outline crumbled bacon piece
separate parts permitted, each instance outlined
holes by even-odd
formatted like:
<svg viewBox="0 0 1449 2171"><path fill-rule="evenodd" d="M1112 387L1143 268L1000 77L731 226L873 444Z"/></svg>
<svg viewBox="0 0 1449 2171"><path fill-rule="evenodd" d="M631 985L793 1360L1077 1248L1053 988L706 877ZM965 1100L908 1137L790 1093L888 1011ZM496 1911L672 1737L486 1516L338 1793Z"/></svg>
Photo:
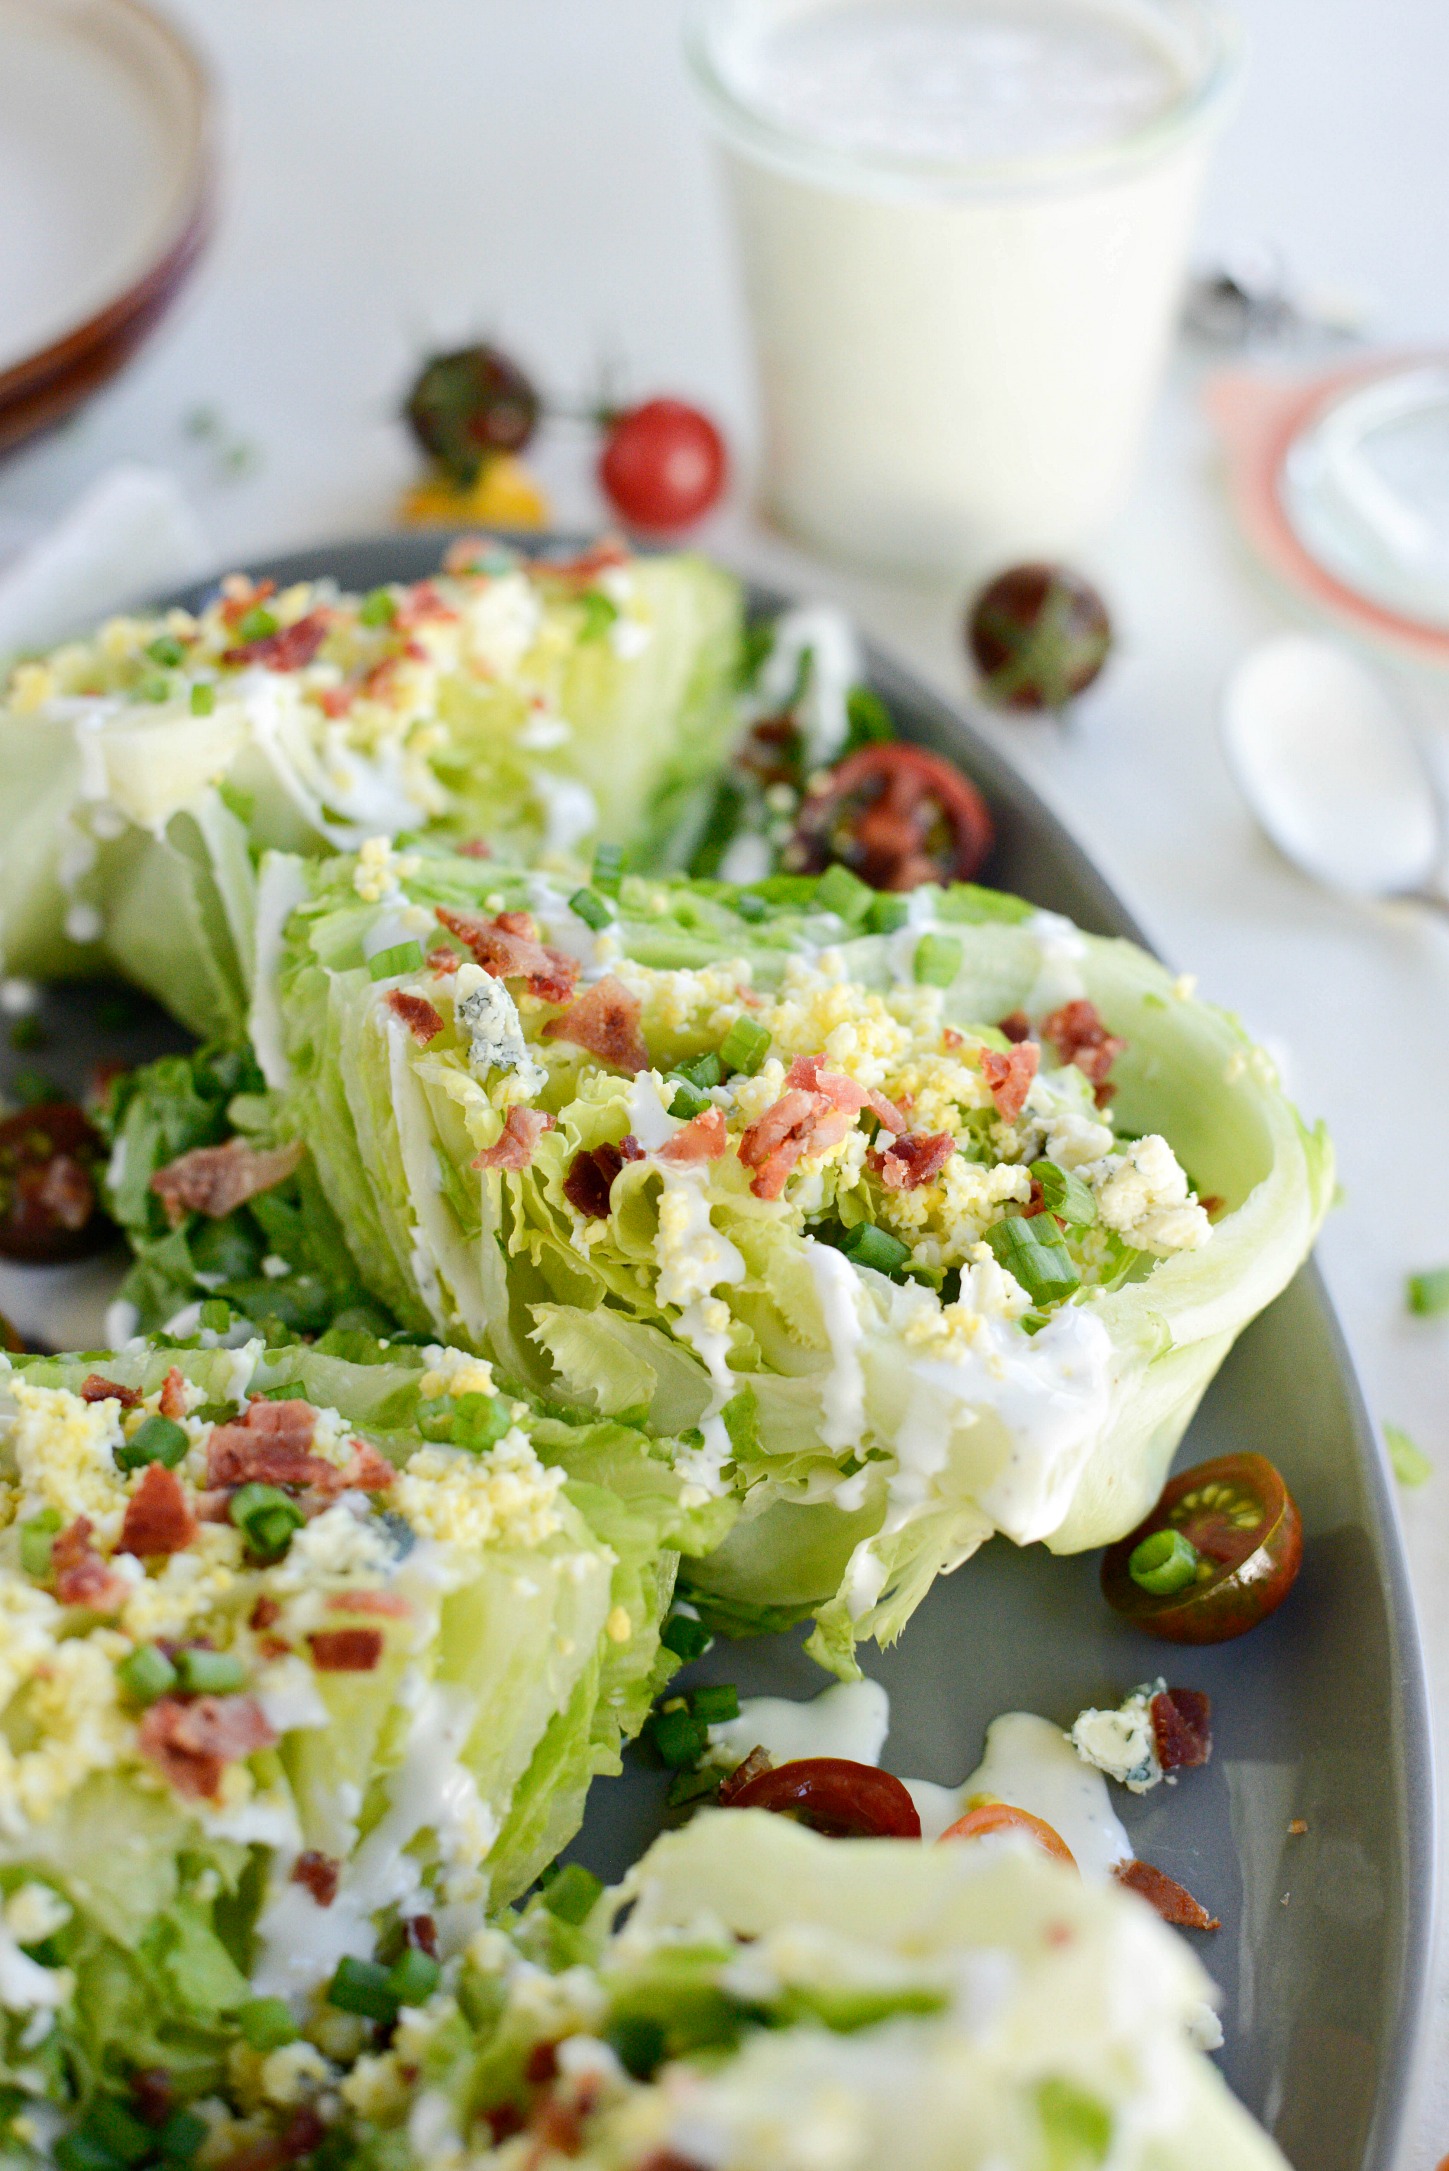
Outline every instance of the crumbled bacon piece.
<svg viewBox="0 0 1449 2171"><path fill-rule="evenodd" d="M388 1007L407 1028L418 1045L425 1048L443 1030L444 1020L432 1003L418 993L392 988L385 998Z"/></svg>
<svg viewBox="0 0 1449 2171"><path fill-rule="evenodd" d="M152 1175L149 1188L160 1198L172 1229L180 1226L188 1212L199 1212L211 1218L222 1218L254 1196L274 1188L294 1172L303 1158L305 1147L299 1139L274 1148L256 1149L236 1136L222 1145L192 1149Z"/></svg>
<svg viewBox="0 0 1449 2171"><path fill-rule="evenodd" d="M175 2091L173 2077L165 2068L144 2068L132 2071L128 2083L132 2108L145 2124L155 2127L163 2125L175 2106Z"/></svg>
<svg viewBox="0 0 1449 2171"><path fill-rule="evenodd" d="M253 1399L243 1419L214 1427L207 1443L207 1479L211 1488L233 1487L253 1481L286 1486L314 1485L331 1492L346 1489L346 1475L334 1465L307 1452L313 1438L316 1413L310 1404L300 1400L273 1402Z"/></svg>
<svg viewBox="0 0 1449 2171"><path fill-rule="evenodd" d="M695 2160L686 2157L670 2147L653 2150L638 2166L638 2171L704 2171L704 2167Z"/></svg>
<svg viewBox="0 0 1449 2171"><path fill-rule="evenodd" d="M136 1490L127 1503L117 1550L143 1558L185 1551L197 1535L198 1523L175 1472L158 1461L147 1465Z"/></svg>
<svg viewBox="0 0 1449 2171"><path fill-rule="evenodd" d="M440 594L431 580L423 578L407 589L395 613L394 626L406 632L429 621L456 622L460 615Z"/></svg>
<svg viewBox="0 0 1449 2171"><path fill-rule="evenodd" d="M478 1152L471 1165L475 1169L495 1168L519 1171L530 1167L539 1139L556 1125L553 1115L519 1104L513 1104L507 1111L502 1132L496 1143Z"/></svg>
<svg viewBox="0 0 1449 2171"><path fill-rule="evenodd" d="M359 687L352 683L344 683L337 686L319 688L313 692L312 697L327 716L333 720L340 720L349 714L358 696Z"/></svg>
<svg viewBox="0 0 1449 2171"><path fill-rule="evenodd" d="M711 1106L693 1117L657 1149L657 1158L662 1162L679 1165L717 1161L725 1152L729 1143L724 1113L718 1106Z"/></svg>
<svg viewBox="0 0 1449 2171"><path fill-rule="evenodd" d="M412 1604L403 1594L380 1589L337 1591L329 1594L326 1603L329 1610L346 1611L402 1619L411 1618Z"/></svg>
<svg viewBox="0 0 1449 2171"><path fill-rule="evenodd" d="M617 980L608 975L571 1003L562 1014L548 1021L543 1028L544 1038L561 1039L586 1050L603 1062L634 1075L649 1067L649 1055L640 1031L641 1002Z"/></svg>
<svg viewBox="0 0 1449 2171"><path fill-rule="evenodd" d="M525 2080L532 2086L542 2086L554 2078L558 2071L557 2048L556 2043L550 2040L536 2043L529 2053L525 2064L524 2073Z"/></svg>
<svg viewBox="0 0 1449 2171"><path fill-rule="evenodd" d="M250 642L224 650L221 661L228 665L258 665L277 672L298 671L313 661L328 633L332 614L326 609L316 609L288 626Z"/></svg>
<svg viewBox="0 0 1449 2171"><path fill-rule="evenodd" d="M298 1856L290 1874L290 1881L305 1887L320 1908L328 1908L335 1898L339 1883L341 1862L318 1850L306 1849Z"/></svg>
<svg viewBox="0 0 1449 2171"><path fill-rule="evenodd" d="M110 1380L96 1373L91 1373L85 1378L79 1390L80 1398L87 1403L94 1403L114 1398L124 1410L138 1406L142 1399L140 1392Z"/></svg>
<svg viewBox="0 0 1449 2171"><path fill-rule="evenodd" d="M249 1626L255 1631L263 1631L270 1628L280 1617L282 1610L277 1600L266 1594L258 1597L249 1614Z"/></svg>
<svg viewBox="0 0 1449 2171"><path fill-rule="evenodd" d="M497 979L523 979L528 993L551 1002L565 1002L572 995L580 968L577 960L518 931L517 923L522 920L531 928L533 923L524 915L502 913L495 920L443 906L436 909L441 924L461 941L481 968Z"/></svg>
<svg viewBox="0 0 1449 2171"><path fill-rule="evenodd" d="M93 1526L88 1518L80 1515L54 1538L50 1560L55 1579L55 1595L60 1604L79 1606L98 1612L117 1612L130 1595L131 1585L116 1573L90 1543Z"/></svg>
<svg viewBox="0 0 1449 2171"><path fill-rule="evenodd" d="M320 1672L369 1672L375 1669L381 1658L385 1641L383 1631L371 1626L313 1631L308 1637L313 1663Z"/></svg>
<svg viewBox="0 0 1449 2171"><path fill-rule="evenodd" d="M856 1110L835 1104L828 1094L792 1086L746 1130L737 1149L740 1161L755 1172L751 1185L752 1194L766 1201L780 1197L792 1168L806 1153L821 1154L840 1142L854 1125Z"/></svg>
<svg viewBox="0 0 1449 2171"><path fill-rule="evenodd" d="M1115 1866L1113 1873L1117 1880L1145 1899L1166 1922L1174 1926L1206 1931L1217 1930L1221 1926L1218 1918L1210 1917L1204 1907L1178 1882L1151 1865L1136 1859Z"/></svg>
<svg viewBox="0 0 1449 2171"><path fill-rule="evenodd" d="M584 2073L552 2085L536 2102L527 2128L545 2157L552 2152L570 2158L579 2155L584 2147L586 2121L596 2106L601 2086L600 2078L594 2074Z"/></svg>
<svg viewBox="0 0 1449 2171"><path fill-rule="evenodd" d="M564 1196L576 1211L588 1218L602 1220L609 1217L612 1183L624 1165L625 1157L619 1146L605 1144L591 1150L581 1150L574 1158L563 1184Z"/></svg>
<svg viewBox="0 0 1449 2171"><path fill-rule="evenodd" d="M1040 1179L1034 1176L1030 1179L1031 1185L1029 1200L1021 1209L1022 1218L1026 1219L1035 1218L1045 1211L1045 1198L1044 1187Z"/></svg>
<svg viewBox="0 0 1449 2171"><path fill-rule="evenodd" d="M488 860L493 856L491 847L486 840L480 837L463 839L455 848L457 855L476 860Z"/></svg>
<svg viewBox="0 0 1449 2171"><path fill-rule="evenodd" d="M424 1913L405 1918L405 1928L409 1944L434 1959L438 1958L438 1932L435 1920L431 1915Z"/></svg>
<svg viewBox="0 0 1449 2171"><path fill-rule="evenodd" d="M1031 1027L1029 1018L1024 1010L1016 1009L998 1021L997 1028L1008 1041L1017 1044L1025 1042L1031 1038Z"/></svg>
<svg viewBox="0 0 1449 2171"><path fill-rule="evenodd" d="M172 1365L168 1370L161 1387L158 1399L159 1414L173 1421L183 1418L187 1413L186 1381L179 1367Z"/></svg>
<svg viewBox="0 0 1449 2171"><path fill-rule="evenodd" d="M943 1046L949 1051L954 1052L965 1045L965 1036L955 1028L945 1026L942 1031L942 1038Z"/></svg>
<svg viewBox="0 0 1449 2171"><path fill-rule="evenodd" d="M885 1152L871 1152L867 1164L889 1190L900 1191L918 1188L935 1178L956 1149L956 1140L953 1134L945 1132L936 1134L907 1134L894 1139Z"/></svg>
<svg viewBox="0 0 1449 2171"><path fill-rule="evenodd" d="M1212 1753L1211 1700L1206 1692L1169 1687L1152 1698L1149 1708L1157 1757L1164 1771L1197 1767L1207 1764Z"/></svg>
<svg viewBox="0 0 1449 2171"><path fill-rule="evenodd" d="M323 1483L322 1490L353 1490L371 1493L386 1490L394 1481L397 1473L394 1467L382 1453L370 1443L354 1439L350 1461L339 1471L334 1471L332 1481Z"/></svg>
<svg viewBox="0 0 1449 2171"><path fill-rule="evenodd" d="M798 1089L823 1095L834 1108L858 1111L867 1105L869 1097L865 1089L844 1074L828 1072L824 1067L826 1059L823 1055L795 1057L785 1080L786 1089Z"/></svg>
<svg viewBox="0 0 1449 2171"><path fill-rule="evenodd" d="M1076 999L1053 1011L1042 1023L1042 1035L1053 1043L1062 1063L1077 1065L1097 1090L1098 1105L1102 1105L1112 1064L1125 1048L1127 1042L1109 1032L1095 1005L1084 999Z"/></svg>
<svg viewBox="0 0 1449 2171"><path fill-rule="evenodd" d="M202 1696L186 1701L164 1696L146 1711L139 1729L139 1749L181 1795L194 1800L217 1800L225 1766L276 1743L277 1735L254 1697L242 1694L223 1696Z"/></svg>
<svg viewBox="0 0 1449 2171"><path fill-rule="evenodd" d="M276 581L268 577L256 583L244 574L238 573L224 576L221 586L224 599L220 606L220 615L224 624L234 629L251 609L263 603L276 592Z"/></svg>
<svg viewBox="0 0 1449 2171"><path fill-rule="evenodd" d="M737 1768L722 1780L717 1792L717 1800L720 1807L728 1807L740 1792L761 1774L774 1768L773 1760L763 1745L756 1745Z"/></svg>
<svg viewBox="0 0 1449 2171"><path fill-rule="evenodd" d="M586 585L601 573L630 563L630 554L627 544L619 537L606 535L571 559L536 558L526 562L523 569L534 578L566 580Z"/></svg>
<svg viewBox="0 0 1449 2171"><path fill-rule="evenodd" d="M1038 1069L1040 1054L1038 1043L1029 1040L1014 1044L1008 1052L984 1049L981 1058L982 1075L990 1091L999 1116L1006 1122L1013 1122L1022 1112L1030 1087Z"/></svg>

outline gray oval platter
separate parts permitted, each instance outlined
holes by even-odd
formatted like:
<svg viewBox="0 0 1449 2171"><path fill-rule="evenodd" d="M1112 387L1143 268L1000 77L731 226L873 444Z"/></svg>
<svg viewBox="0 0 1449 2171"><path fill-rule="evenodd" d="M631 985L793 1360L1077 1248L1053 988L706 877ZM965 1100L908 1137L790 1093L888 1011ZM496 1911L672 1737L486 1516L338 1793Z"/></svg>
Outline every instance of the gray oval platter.
<svg viewBox="0 0 1449 2171"><path fill-rule="evenodd" d="M1213 1695L1216 1747L1210 1767L1146 1799L1113 1794L1138 1852L1184 1882L1223 1920L1218 1933L1193 1941L1224 1992L1222 2069L1300 2171L1390 2171L1406 2096L1432 1929L1433 1809L1428 1710L1419 1641L1387 1469L1320 1277L1312 1264L1237 1344L1191 1426L1179 1463L1233 1450L1258 1449L1281 1466L1305 1516L1306 1566L1290 1601L1272 1621L1240 1643L1180 1653L1133 1632L1099 1598L1096 1555L1061 1560L999 1540L933 1591L895 1649L861 1654L893 1698L886 1765L909 1775L958 1782L978 1761L986 1722L1004 1709L1030 1709L1061 1723L1159 1673ZM1064 828L967 721L890 660L871 652L870 677L904 733L955 759L989 798L1000 839L986 878L1106 934L1142 936ZM666 1775L631 1755L622 1778L597 1782L574 1856L614 1877L660 1828ZM327 573L354 590L433 571L448 537L436 531L316 548L254 567L281 584ZM828 1683L789 1636L713 1647L694 1677L737 1682L742 1692L809 1696ZM155 1023L101 1045L78 996L62 989L47 997L57 1054L45 1067L73 1089L97 1056L133 1061L177 1042L174 1030ZM24 1273L27 1315L46 1312L47 1270L8 1270L0 1302ZM762 612L782 600L757 592Z"/></svg>

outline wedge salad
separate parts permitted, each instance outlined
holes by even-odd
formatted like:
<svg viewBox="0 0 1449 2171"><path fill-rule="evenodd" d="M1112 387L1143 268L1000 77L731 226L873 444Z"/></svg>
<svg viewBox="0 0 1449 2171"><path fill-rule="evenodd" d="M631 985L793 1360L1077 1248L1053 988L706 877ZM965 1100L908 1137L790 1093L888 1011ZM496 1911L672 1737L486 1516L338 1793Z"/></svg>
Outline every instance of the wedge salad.
<svg viewBox="0 0 1449 2171"><path fill-rule="evenodd" d="M881 1770L889 1711L856 1646L898 1637L933 1584L995 1536L1064 1554L1107 1545L1105 1601L1161 1638L1200 1644L1240 1634L1287 1597L1303 1553L1302 1518L1272 1464L1242 1453L1163 1480L1231 1341L1298 1270L1331 1198L1333 1157L1240 1026L1143 952L973 880L994 836L986 801L941 757L900 744L841 621L813 607L747 629L739 584L699 559L598 549L533 558L469 537L433 579L356 594L229 577L202 610L128 618L13 668L0 718L0 988L110 969L157 996L198 1043L0 1118L0 1253L82 1260L104 1209L132 1251L99 1351L0 1356L0 2155L65 2171L554 2171L1281 2171L1281 2159L1209 2067L1212 1986L1164 1922L1211 1933L1217 1917L1133 1850L1106 1791L1167 1786L1212 1755L1209 1696L1158 1676L1065 1727L1029 1711L998 1716L973 1774L950 1787ZM590 1786L636 1738L677 1821L611 1890L570 1859ZM674 1672L732 1636L801 1625L835 1685L801 1704Z"/></svg>
<svg viewBox="0 0 1449 2171"><path fill-rule="evenodd" d="M736 1627L816 1616L816 1654L848 1673L857 1637L896 1635L933 1580L996 1532L1070 1552L1117 1538L1148 1510L1200 1396L1234 1336L1297 1270L1327 1204L1332 1160L1238 1027L1130 944L1088 936L1012 897L968 887L877 897L842 871L745 888L634 877L591 882L386 847L333 862L271 857L261 874L261 919L277 931L259 969L251 1031L265 1094L241 1097L250 1133L217 1150L251 1172L257 1212L279 1155L303 1156L360 1284L405 1327L473 1347L534 1392L687 1440L677 1467L701 1496L738 1499L740 1522L691 1582ZM269 1290L216 1277L228 1227L207 1149L159 1169L121 1116L112 1189L140 1201L178 1275L191 1245L204 1279L265 1314ZM292 1281L285 1251L273 1259L279 1298Z"/></svg>
<svg viewBox="0 0 1449 2171"><path fill-rule="evenodd" d="M323 853L401 831L428 830L524 856L570 851L601 837L649 846L687 826L690 801L707 793L731 731L742 610L736 584L693 556L638 557L615 543L570 559L525 557L494 542L464 542L437 578L348 596L324 579L283 590L232 575L206 609L112 619L93 636L16 664L0 697L0 969L44 978L120 971L198 1033L237 1032L245 1010L254 943L254 855L266 845Z"/></svg>

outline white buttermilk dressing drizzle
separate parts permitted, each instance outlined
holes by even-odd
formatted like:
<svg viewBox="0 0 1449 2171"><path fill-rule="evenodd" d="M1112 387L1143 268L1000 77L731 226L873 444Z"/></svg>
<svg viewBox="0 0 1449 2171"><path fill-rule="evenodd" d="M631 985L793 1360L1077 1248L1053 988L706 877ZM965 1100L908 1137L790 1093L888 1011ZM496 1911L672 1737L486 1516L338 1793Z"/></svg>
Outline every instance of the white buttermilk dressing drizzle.
<svg viewBox="0 0 1449 2171"><path fill-rule="evenodd" d="M830 1350L831 1366L821 1387L822 1420L821 1439L825 1446L835 1452L857 1446L865 1427L865 1386L860 1354L863 1336L859 1307L859 1289L856 1271L840 1252L807 1236L804 1245Z"/></svg>
<svg viewBox="0 0 1449 2171"><path fill-rule="evenodd" d="M848 730L847 695L865 677L860 645L849 617L829 605L815 604L788 610L776 622L772 647L758 675L756 708L761 716L779 712L794 695L803 657L809 652L810 662L804 690L794 713L805 734L810 762L817 764L833 759L843 744Z"/></svg>
<svg viewBox="0 0 1449 2171"><path fill-rule="evenodd" d="M1033 1019L1055 1010L1067 1002L1084 998L1086 990L1082 967L1087 952L1084 938L1072 922L1063 916L1043 910L1036 912L1026 926L1041 952L1037 977L1022 1006Z"/></svg>
<svg viewBox="0 0 1449 2171"><path fill-rule="evenodd" d="M711 1748L724 1752L731 1763L741 1760L756 1746L763 1747L776 1763L821 1757L835 1757L878 1766L889 1727L889 1695L881 1683L866 1679L857 1682L834 1684L806 1703L768 1696L742 1699L739 1717L710 1727Z"/></svg>
<svg viewBox="0 0 1449 2171"><path fill-rule="evenodd" d="M654 1152L668 1141L681 1126L680 1121L669 1114L660 1090L661 1082L659 1074L645 1071L636 1075L627 1094L628 1128L645 1152Z"/></svg>
<svg viewBox="0 0 1449 2171"><path fill-rule="evenodd" d="M264 857L257 887L255 914L255 977L248 1032L267 1087L277 1091L288 1089L292 1079L277 992L277 979L286 924L291 914L306 896L307 882L303 862L289 854L269 853Z"/></svg>

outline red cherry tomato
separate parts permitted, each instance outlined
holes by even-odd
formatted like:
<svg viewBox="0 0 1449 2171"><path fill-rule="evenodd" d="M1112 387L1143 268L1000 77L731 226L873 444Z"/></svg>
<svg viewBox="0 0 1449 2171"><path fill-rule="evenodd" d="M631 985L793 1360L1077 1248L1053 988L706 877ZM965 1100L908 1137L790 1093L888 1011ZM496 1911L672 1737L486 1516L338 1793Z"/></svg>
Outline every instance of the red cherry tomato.
<svg viewBox="0 0 1449 2171"><path fill-rule="evenodd" d="M806 796L798 818L792 862L806 872L819 872L838 861L877 890L906 891L926 882L970 881L982 867L994 843L994 828L987 805L978 790L952 764L914 745L893 742L868 745L847 756Z"/></svg>
<svg viewBox="0 0 1449 2171"><path fill-rule="evenodd" d="M1229 1640L1256 1626L1282 1604L1299 1572L1303 1548L1301 1516L1277 1468L1260 1454L1246 1453L1215 1458L1171 1479L1153 1511L1137 1528L1106 1551L1101 1570L1102 1589L1109 1604L1145 1632L1181 1644L1206 1644ZM1199 1557L1179 1589L1153 1592L1133 1577L1130 1564L1138 1547L1159 1533L1178 1532Z"/></svg>
<svg viewBox="0 0 1449 2171"><path fill-rule="evenodd" d="M1077 1866L1074 1855L1055 1829L1048 1823L1034 1814L1003 1802L994 1801L979 1804L940 1834L940 1842L978 1839L1005 1831L1018 1831L1030 1839L1048 1855L1075 1870Z"/></svg>
<svg viewBox="0 0 1449 2171"><path fill-rule="evenodd" d="M697 521L721 496L728 476L728 456L722 436L707 416L677 399L656 398L618 416L610 423L597 468L602 488L621 517L635 527L667 534Z"/></svg>
<svg viewBox="0 0 1449 2171"><path fill-rule="evenodd" d="M94 1172L105 1151L100 1139L77 1104L57 1100L22 1111L0 1122L0 1255L32 1263L59 1263L83 1256L105 1245L112 1228L98 1207Z"/></svg>
<svg viewBox="0 0 1449 2171"><path fill-rule="evenodd" d="M732 1796L730 1808L757 1808L787 1815L819 1832L834 1837L887 1837L920 1839L920 1819L910 1795L900 1780L872 1766L837 1758L800 1759L762 1772Z"/></svg>

